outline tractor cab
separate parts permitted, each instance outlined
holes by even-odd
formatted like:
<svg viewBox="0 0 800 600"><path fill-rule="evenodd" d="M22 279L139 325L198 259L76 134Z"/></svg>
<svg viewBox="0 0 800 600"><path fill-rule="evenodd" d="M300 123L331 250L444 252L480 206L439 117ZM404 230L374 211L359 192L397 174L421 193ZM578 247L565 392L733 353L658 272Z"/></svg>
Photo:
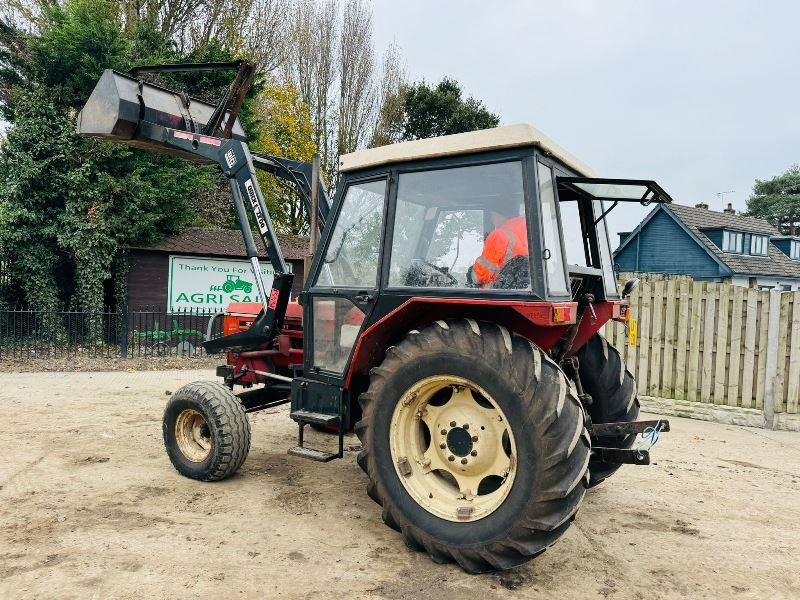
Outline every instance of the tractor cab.
<svg viewBox="0 0 800 600"><path fill-rule="evenodd" d="M616 283L605 217L618 202L670 202L668 195L654 182L595 178L592 170L530 125L513 126L403 143L341 156L341 180L333 203L332 215L303 292L305 332L305 376L342 386L365 374L374 359L367 358L413 327L452 314L499 320L515 332L521 330L549 351L588 304L605 313L605 321L595 319L596 329L609 318L620 317L624 305ZM577 344L597 331L587 326ZM575 338L567 351L576 350Z"/></svg>

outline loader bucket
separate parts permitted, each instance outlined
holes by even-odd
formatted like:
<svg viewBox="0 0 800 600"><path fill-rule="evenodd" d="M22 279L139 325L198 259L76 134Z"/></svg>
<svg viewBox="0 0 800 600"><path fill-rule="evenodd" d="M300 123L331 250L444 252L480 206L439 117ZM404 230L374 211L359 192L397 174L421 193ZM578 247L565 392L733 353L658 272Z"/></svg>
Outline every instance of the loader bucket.
<svg viewBox="0 0 800 600"><path fill-rule="evenodd" d="M77 119L77 129L78 133L149 150L167 152L197 160L197 156L164 147L159 139L152 137L153 128L148 128L148 133L143 135L140 125L144 123L195 133L200 133L213 113L214 106L161 87L143 82L135 78L107 69L103 73ZM237 118L232 131L232 138L246 142L245 134Z"/></svg>

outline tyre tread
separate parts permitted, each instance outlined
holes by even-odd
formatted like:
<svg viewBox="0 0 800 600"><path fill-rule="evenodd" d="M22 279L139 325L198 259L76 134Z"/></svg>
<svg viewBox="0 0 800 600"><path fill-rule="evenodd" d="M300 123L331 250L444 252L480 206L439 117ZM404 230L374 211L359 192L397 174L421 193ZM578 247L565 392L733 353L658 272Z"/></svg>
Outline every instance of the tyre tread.
<svg viewBox="0 0 800 600"><path fill-rule="evenodd" d="M581 381L585 390L593 397L593 402L588 412L594 423L634 422L638 417L640 407L636 391L636 383L634 377L627 369L620 352L599 334L595 334L578 352ZM619 469L620 465L594 459L590 461L590 487L594 487L612 475ZM625 436L608 436L598 439L598 445L615 448L626 449L632 446L636 438L636 434Z"/></svg>
<svg viewBox="0 0 800 600"><path fill-rule="evenodd" d="M168 455L174 467L184 476L204 481L218 481L233 475L244 462L249 452L251 431L247 414L240 400L226 387L214 382L198 381L185 385L173 394L165 412L165 420L163 429L164 441L168 451ZM212 418L216 432L216 442L212 449L213 457L209 465L200 472L188 469L170 450L170 437L174 435L166 423L166 419L171 403L187 400L197 406L203 414Z"/></svg>
<svg viewBox="0 0 800 600"><path fill-rule="evenodd" d="M584 429L584 411L571 384L562 371L548 355L528 340L495 324L467 319L452 319L410 332L386 357L381 365L370 371L370 386L359 398L363 416L354 428L363 446L357 462L368 475L368 493L382 508L383 520L390 526L401 531L409 548L423 548L435 562L455 562L467 572L475 573L511 568L539 555L562 535L574 517L585 493L590 452L589 438ZM541 491L528 501L524 513L510 531L498 533L498 540L482 545L451 545L436 539L406 518L396 507L378 476L378 466L371 451L370 420L391 376L408 361L457 347L479 358L492 357L496 369L511 385L527 405L526 416L528 424L541 429L542 447L549 455L542 457ZM547 399L536 392L542 385L558 393Z"/></svg>

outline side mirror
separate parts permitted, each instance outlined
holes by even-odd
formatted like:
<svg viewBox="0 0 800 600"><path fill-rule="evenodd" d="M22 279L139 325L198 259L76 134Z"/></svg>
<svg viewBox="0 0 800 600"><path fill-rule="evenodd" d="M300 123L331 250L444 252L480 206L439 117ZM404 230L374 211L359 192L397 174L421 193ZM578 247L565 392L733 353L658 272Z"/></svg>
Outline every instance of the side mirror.
<svg viewBox="0 0 800 600"><path fill-rule="evenodd" d="M622 293L623 298L629 297L632 292L640 283L640 279L636 278L632 278L625 283Z"/></svg>

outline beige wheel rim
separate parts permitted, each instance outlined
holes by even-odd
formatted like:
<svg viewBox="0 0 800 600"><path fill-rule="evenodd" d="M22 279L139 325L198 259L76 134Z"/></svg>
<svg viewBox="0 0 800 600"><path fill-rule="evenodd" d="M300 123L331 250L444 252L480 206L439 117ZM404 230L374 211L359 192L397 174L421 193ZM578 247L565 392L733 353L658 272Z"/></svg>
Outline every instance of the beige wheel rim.
<svg viewBox="0 0 800 600"><path fill-rule="evenodd" d="M175 435L178 447L183 455L192 462L203 462L211 452L212 446L209 427L203 415L194 409L185 409L178 415L175 426Z"/></svg>
<svg viewBox="0 0 800 600"><path fill-rule="evenodd" d="M390 428L390 451L398 477L414 501L431 513L446 520L461 522L476 521L489 515L501 506L513 485L516 468L516 449L512 431L502 410L486 391L467 379L454 376L436 376L420 380L404 393L394 411Z"/></svg>

